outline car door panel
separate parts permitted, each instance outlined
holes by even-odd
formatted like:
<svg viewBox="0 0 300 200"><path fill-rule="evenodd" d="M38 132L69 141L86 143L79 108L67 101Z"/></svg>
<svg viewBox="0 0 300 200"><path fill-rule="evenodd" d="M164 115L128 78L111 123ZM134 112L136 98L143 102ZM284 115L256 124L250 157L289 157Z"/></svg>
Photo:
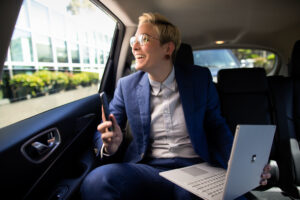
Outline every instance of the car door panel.
<svg viewBox="0 0 300 200"><path fill-rule="evenodd" d="M0 185L3 195L11 198L9 199L47 199L51 196L51 192L55 196L57 188L63 191L58 184L67 186L67 193L70 195L75 189L79 185L80 181L91 168L93 164L92 147L91 143L93 135L100 120L100 99L98 93L91 96L48 111L9 126L0 129L0 160L1 164L0 177ZM49 131L58 130L60 143L58 145L48 157L39 162L35 162L25 157L21 150L24 145L29 146L41 139L40 144L47 146L43 135L48 134Z"/></svg>

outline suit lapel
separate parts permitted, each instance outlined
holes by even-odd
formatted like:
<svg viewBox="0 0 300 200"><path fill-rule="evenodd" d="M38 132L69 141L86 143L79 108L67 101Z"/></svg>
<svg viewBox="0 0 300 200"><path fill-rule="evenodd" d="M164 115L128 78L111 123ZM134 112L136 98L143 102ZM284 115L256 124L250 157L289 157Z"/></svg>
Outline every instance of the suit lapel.
<svg viewBox="0 0 300 200"><path fill-rule="evenodd" d="M181 101L184 113L186 125L193 145L196 152L202 159L208 162L209 160L209 156L207 151L208 147L207 140L202 128L200 128L199 124L203 119L199 118L199 106L204 102L201 102L201 97L203 100L205 94L198 94L202 90L202 86L194 83L196 78L192 72L189 71L189 68L185 68L185 70L181 69L177 69L177 71L175 67L175 74ZM198 87L194 87L195 84ZM202 77L197 77L198 79ZM204 109L206 108L201 108Z"/></svg>
<svg viewBox="0 0 300 200"><path fill-rule="evenodd" d="M150 129L150 119L151 121L150 112L150 86L148 77L147 73L145 73L138 85L137 88L137 100L140 113L140 117L142 124L143 130L143 140L144 146L147 145L147 141L149 137Z"/></svg>
<svg viewBox="0 0 300 200"><path fill-rule="evenodd" d="M189 133L192 133L193 131L193 121L194 104L195 106L194 99L194 92L192 80L186 81L189 79L184 80L187 72L183 72L182 70L178 69L175 68L175 75L178 86L178 88L183 109L186 123ZM191 77L188 78L191 79Z"/></svg>

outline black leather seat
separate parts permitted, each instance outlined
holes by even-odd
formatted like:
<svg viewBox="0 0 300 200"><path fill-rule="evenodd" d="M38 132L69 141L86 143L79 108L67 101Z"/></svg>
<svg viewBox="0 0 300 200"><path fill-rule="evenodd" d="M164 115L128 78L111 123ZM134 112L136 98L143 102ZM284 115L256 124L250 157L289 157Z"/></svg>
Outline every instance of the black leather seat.
<svg viewBox="0 0 300 200"><path fill-rule="evenodd" d="M179 66L193 65L194 63L193 53L192 48L189 44L183 43L181 43L181 44L176 55L176 57L174 63L175 68L176 66L181 67Z"/></svg>
<svg viewBox="0 0 300 200"><path fill-rule="evenodd" d="M295 131L294 140L292 146L293 144L293 161L295 165L294 167L295 169L295 182L298 187L300 186L300 150L299 146L300 140L300 40L298 40L295 44L292 56L292 73L291 75L294 82L294 113Z"/></svg>
<svg viewBox="0 0 300 200"><path fill-rule="evenodd" d="M289 77L278 76L270 77L269 78L270 91L274 100L279 136L280 147L278 163L281 175L279 181L280 187L287 193L294 198L300 198L300 193L299 189L300 183L300 150L299 146L300 136L300 40L295 43L293 50L289 67L291 72Z"/></svg>
<svg viewBox="0 0 300 200"><path fill-rule="evenodd" d="M219 94L222 114L225 118L230 129L234 134L237 124L275 124L272 100L271 99L269 92L268 82L264 68L238 68L236 69L223 69L218 72L218 81L217 86ZM276 160L276 138L275 136L270 158ZM275 166L273 176L273 184L275 184L278 177L278 172Z"/></svg>
<svg viewBox="0 0 300 200"><path fill-rule="evenodd" d="M295 131L295 136L297 139L299 144L300 140L300 40L298 40L295 44L293 50L291 58L291 76L293 80L294 84L294 113ZM298 170L296 176L297 174L297 179L298 187L300 184L300 165L298 165L296 169ZM294 161L298 164L300 164L299 161Z"/></svg>
<svg viewBox="0 0 300 200"><path fill-rule="evenodd" d="M294 125L292 121L293 117L293 81L289 78L281 76L274 76L268 78L270 91L273 98L276 121L278 137L278 144L277 161L280 173L279 181L279 185L282 190L288 194L295 197L297 196L297 190L294 184L294 171L292 162L293 162L291 143L291 138L293 138L294 132Z"/></svg>
<svg viewBox="0 0 300 200"><path fill-rule="evenodd" d="M223 69L219 71L217 87L219 93L222 113L226 120L232 132L234 133L237 124L276 124L273 102L269 90L268 80L264 68L239 68L237 69ZM248 199L265 199L263 198L272 199L281 199L285 198L278 188L279 170L277 165L278 149L278 133L276 132L271 152L270 158L272 169L271 171L272 177L268 182L268 186L256 188L258 189L247 194ZM278 192L269 192L268 189L275 189L280 191Z"/></svg>
<svg viewBox="0 0 300 200"><path fill-rule="evenodd" d="M221 110L223 115L226 119L229 126L233 133L237 124L272 124L273 122L272 117L271 104L268 92L268 84L264 68L238 68L236 69L223 69L219 71L218 76L218 80L217 87L219 92L221 104Z"/></svg>
<svg viewBox="0 0 300 200"><path fill-rule="evenodd" d="M268 78L270 90L274 104L278 136L279 137L278 142L279 148L277 159L280 173L279 182L280 188L286 193L294 198L300 198L299 185L300 187L300 151L299 147L300 135L300 41L297 41L293 49L290 64L291 73L289 77L277 76L273 76Z"/></svg>

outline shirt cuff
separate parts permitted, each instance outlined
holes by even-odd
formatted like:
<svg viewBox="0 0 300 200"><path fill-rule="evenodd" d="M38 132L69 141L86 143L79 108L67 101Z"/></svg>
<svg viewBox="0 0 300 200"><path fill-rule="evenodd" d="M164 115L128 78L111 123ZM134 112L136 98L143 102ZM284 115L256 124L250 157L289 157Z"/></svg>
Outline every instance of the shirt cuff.
<svg viewBox="0 0 300 200"><path fill-rule="evenodd" d="M113 154L104 153L104 145L102 145L100 152L100 157L103 158L104 156L108 157L112 155Z"/></svg>

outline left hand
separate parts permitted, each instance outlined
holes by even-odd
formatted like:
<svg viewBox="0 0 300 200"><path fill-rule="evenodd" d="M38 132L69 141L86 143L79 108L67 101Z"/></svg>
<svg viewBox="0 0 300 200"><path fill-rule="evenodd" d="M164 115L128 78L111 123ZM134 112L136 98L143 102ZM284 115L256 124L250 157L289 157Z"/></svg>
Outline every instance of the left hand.
<svg viewBox="0 0 300 200"><path fill-rule="evenodd" d="M269 178L270 180L271 176L271 172L270 174L271 167L268 163L267 166L266 164L261 175L261 178L260 185L264 186L267 185L268 181Z"/></svg>

